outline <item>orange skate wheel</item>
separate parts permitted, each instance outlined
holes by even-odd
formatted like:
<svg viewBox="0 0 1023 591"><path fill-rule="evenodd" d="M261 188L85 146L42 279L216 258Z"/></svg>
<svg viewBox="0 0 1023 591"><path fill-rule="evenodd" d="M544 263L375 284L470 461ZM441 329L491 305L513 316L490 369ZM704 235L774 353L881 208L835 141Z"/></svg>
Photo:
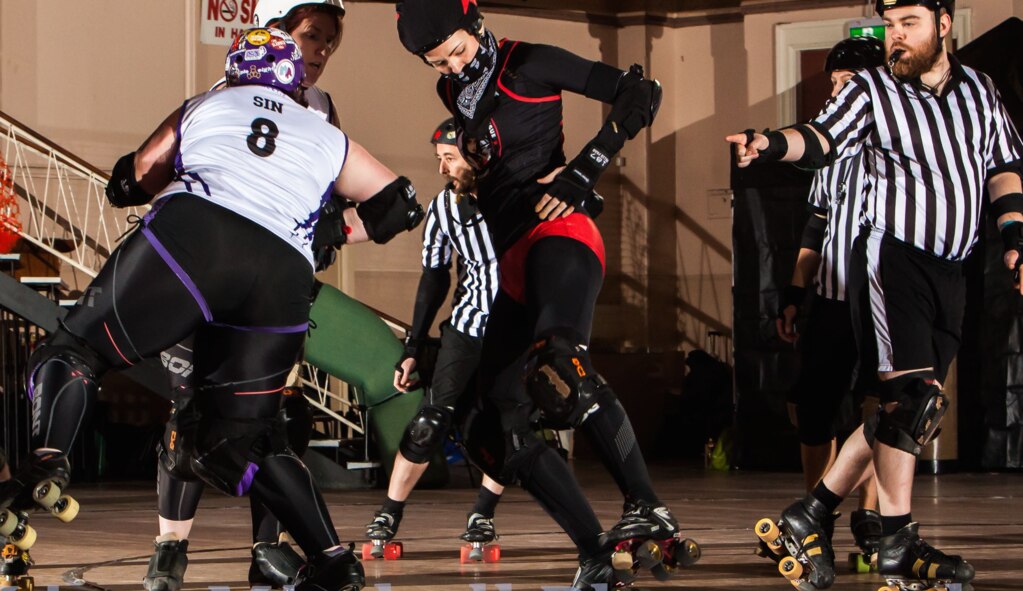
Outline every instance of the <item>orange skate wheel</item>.
<svg viewBox="0 0 1023 591"><path fill-rule="evenodd" d="M383 555L385 560L400 560L403 556L403 544L400 542L390 542L384 545L384 550Z"/></svg>
<svg viewBox="0 0 1023 591"><path fill-rule="evenodd" d="M483 561L486 563L492 563L499 562L501 557L501 550L499 545L493 544L484 546Z"/></svg>
<svg viewBox="0 0 1023 591"><path fill-rule="evenodd" d="M370 542L367 542L362 544L362 560L366 561L373 560L377 557L374 554L374 544Z"/></svg>
<svg viewBox="0 0 1023 591"><path fill-rule="evenodd" d="M778 569L782 576L791 581L799 579L803 572L803 567L792 555L784 558L779 562Z"/></svg>

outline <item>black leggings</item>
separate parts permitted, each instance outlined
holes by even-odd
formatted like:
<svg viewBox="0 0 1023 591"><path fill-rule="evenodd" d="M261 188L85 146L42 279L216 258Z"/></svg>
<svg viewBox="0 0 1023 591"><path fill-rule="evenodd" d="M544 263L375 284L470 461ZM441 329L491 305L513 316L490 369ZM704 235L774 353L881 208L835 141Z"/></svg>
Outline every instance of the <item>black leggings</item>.
<svg viewBox="0 0 1023 591"><path fill-rule="evenodd" d="M205 417L227 419L271 419L280 409L282 389L304 341L313 281L311 265L297 250L253 223L229 211L193 196L174 196L159 202L141 227L116 250L65 321L62 330L50 340L54 343L76 343L68 348L98 377L108 368L123 368L155 355L195 333L194 372L197 399ZM309 555L337 544L337 537L327 514L299 515L289 506L323 506L322 498L299 460L280 455L258 470L252 487L277 515L293 520L284 524ZM82 396L66 387L82 374L58 356L44 357L32 374L39 378L33 402L34 421L42 426L35 442L69 451L95 391L94 380L84 382Z"/></svg>
<svg viewBox="0 0 1023 591"><path fill-rule="evenodd" d="M546 336L557 335L588 346L596 300L602 283L603 271L599 259L586 245L569 237L547 237L536 242L528 253L525 270L525 304L516 302L504 291L499 292L488 319L481 364L481 392L491 397L501 414L501 421L508 443L505 450L510 459L518 450L515 442L525 441L525 449L537 442L529 422L535 408L525 389L522 375L530 344ZM585 554L594 554L599 551L595 543L601 527L567 465L562 461L552 462L541 452L539 459L521 463L507 462L523 485L562 526ZM603 406L583 423L581 430L587 434L627 499L657 502L643 458L623 409L616 403Z"/></svg>

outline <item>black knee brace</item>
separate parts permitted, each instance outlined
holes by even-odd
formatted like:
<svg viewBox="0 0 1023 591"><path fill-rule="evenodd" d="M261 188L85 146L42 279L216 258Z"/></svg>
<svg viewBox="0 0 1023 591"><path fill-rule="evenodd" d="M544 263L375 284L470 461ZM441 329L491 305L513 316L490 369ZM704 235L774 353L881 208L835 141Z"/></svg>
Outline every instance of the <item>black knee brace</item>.
<svg viewBox="0 0 1023 591"><path fill-rule="evenodd" d="M51 336L38 346L29 359L30 372L28 378L27 393L32 402L32 420L31 431L33 448L50 447L66 451L70 449L80 427L86 423L87 417L95 407L99 388L98 378L108 367L100 355L85 343L61 327ZM59 400L64 411L58 412L54 406ZM79 395L74 398L67 396L73 393Z"/></svg>
<svg viewBox="0 0 1023 591"><path fill-rule="evenodd" d="M312 435L313 427L313 412L308 401L300 391L296 390L290 391L286 390L279 416L284 426L288 445L295 454L300 457L305 453Z"/></svg>
<svg viewBox="0 0 1023 591"><path fill-rule="evenodd" d="M289 454L282 424L277 417L266 419L204 419L200 422L195 452L191 459L192 469L196 475L209 485L233 496L242 496L248 492L260 464L266 457Z"/></svg>
<svg viewBox="0 0 1023 591"><path fill-rule="evenodd" d="M399 446L399 450L404 458L414 463L419 464L428 462L431 456L440 448L452 425L452 412L448 408L430 405L422 407L408 425Z"/></svg>
<svg viewBox="0 0 1023 591"><path fill-rule="evenodd" d="M550 336L535 343L529 357L526 373L526 385L529 395L540 411L545 425L554 428L579 427L592 411L616 399L606 380L594 370L585 346L573 343L560 336Z"/></svg>
<svg viewBox="0 0 1023 591"><path fill-rule="evenodd" d="M191 396L181 396L173 402L170 418L166 424L163 438L157 444L157 450L158 458L166 471L178 480L187 481L193 481L198 478L192 469L190 461L195 449L195 440L200 416Z"/></svg>
<svg viewBox="0 0 1023 591"><path fill-rule="evenodd" d="M918 456L924 447L936 434L941 420L947 408L947 399L934 380L933 372L919 372L905 375L882 382L882 404L897 402L898 406L890 411L881 411L875 437L879 442Z"/></svg>

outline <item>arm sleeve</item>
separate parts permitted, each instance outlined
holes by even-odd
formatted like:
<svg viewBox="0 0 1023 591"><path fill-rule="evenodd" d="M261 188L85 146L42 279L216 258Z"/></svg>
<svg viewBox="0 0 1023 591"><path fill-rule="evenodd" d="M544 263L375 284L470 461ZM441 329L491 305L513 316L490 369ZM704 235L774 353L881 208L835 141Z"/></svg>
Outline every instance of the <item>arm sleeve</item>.
<svg viewBox="0 0 1023 591"><path fill-rule="evenodd" d="M1021 160L1023 149L1019 135L1007 113L1002 102L998 91L989 77L984 76L986 84L993 97L992 106L993 115L992 120L992 131L987 158L987 173L989 177L1002 172L1014 171L1020 174Z"/></svg>
<svg viewBox="0 0 1023 591"><path fill-rule="evenodd" d="M866 80L861 73L853 77L838 96L826 106L824 110L810 124L827 139L830 149L835 156L835 160L844 159L859 152L858 148L867 137L874 123L871 107L871 99Z"/></svg>
<svg viewBox="0 0 1023 591"><path fill-rule="evenodd" d="M595 63L561 48L549 45L520 43L514 50L513 58L518 65L517 70L519 74L523 75L540 84L559 90L567 90L574 93L583 94L591 71Z"/></svg>
<svg viewBox="0 0 1023 591"><path fill-rule="evenodd" d="M452 249L448 235L443 229L440 219L438 202L446 198L446 190L430 203L424 225L423 252L423 270L418 287L414 306L411 339L425 339L438 311L443 304L450 286L450 270Z"/></svg>

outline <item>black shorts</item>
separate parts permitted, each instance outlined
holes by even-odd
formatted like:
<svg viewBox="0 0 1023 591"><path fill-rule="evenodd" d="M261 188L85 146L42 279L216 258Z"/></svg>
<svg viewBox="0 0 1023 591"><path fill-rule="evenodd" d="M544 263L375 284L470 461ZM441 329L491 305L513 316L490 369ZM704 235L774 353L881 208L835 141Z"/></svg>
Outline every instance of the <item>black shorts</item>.
<svg viewBox="0 0 1023 591"><path fill-rule="evenodd" d="M937 257L876 230L865 229L854 243L850 264L850 294L854 326L857 331L862 358L877 361L877 372L887 372L933 368L937 379L942 382L960 345L965 303L965 281L962 264Z"/></svg>
<svg viewBox="0 0 1023 591"><path fill-rule="evenodd" d="M454 408L456 403L475 381L482 351L482 338L468 335L454 328L448 321L441 325L441 342L434 367L431 386L422 404Z"/></svg>

